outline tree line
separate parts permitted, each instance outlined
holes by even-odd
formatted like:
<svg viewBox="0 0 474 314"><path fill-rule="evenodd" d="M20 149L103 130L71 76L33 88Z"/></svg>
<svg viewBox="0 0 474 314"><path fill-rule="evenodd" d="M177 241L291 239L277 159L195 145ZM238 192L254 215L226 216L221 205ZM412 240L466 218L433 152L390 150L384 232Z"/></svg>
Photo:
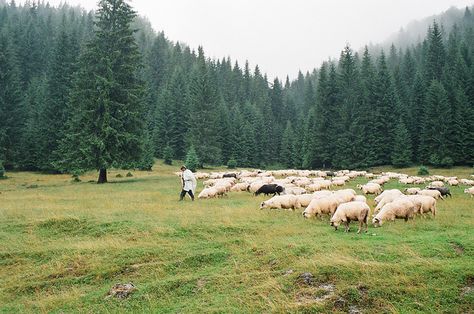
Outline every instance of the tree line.
<svg viewBox="0 0 474 314"><path fill-rule="evenodd" d="M0 157L6 169L78 173L85 170L117 167L150 169L154 157L183 160L190 151L196 154L201 165L235 164L242 167L341 168L365 168L378 165L404 166L415 163L438 166L473 165L474 159L474 17L467 7L463 17L448 31L433 21L423 41L404 48L393 45L388 52L355 51L348 46L344 48L338 60L329 60L311 73L300 73L295 81L268 78L257 66L251 69L247 61L243 66L229 58L209 59L201 46L196 52L184 44L168 40L164 34L154 32L147 21L136 16L131 7L117 15L118 22L106 19L105 7L100 7L96 13L65 5L55 8L41 2L28 2L21 6L0 0ZM102 3L117 4L125 1L111 0Z"/></svg>

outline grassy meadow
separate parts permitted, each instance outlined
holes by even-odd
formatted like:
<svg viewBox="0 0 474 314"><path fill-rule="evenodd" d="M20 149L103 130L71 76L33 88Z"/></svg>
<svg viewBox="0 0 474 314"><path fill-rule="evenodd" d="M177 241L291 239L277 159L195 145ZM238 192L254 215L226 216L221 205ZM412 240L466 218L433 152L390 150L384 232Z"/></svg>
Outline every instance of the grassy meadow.
<svg viewBox="0 0 474 314"><path fill-rule="evenodd" d="M81 177L82 182L73 183L70 176L18 172L8 173L9 179L0 181L0 313L248 313L343 313L361 311L365 313L474 313L474 199L463 193L464 187L451 188L454 198L438 202L437 218L417 218L406 223L400 220L377 229L370 226L368 234L356 235L356 224L352 224L352 232L346 234L340 229L336 232L328 225L329 218L304 220L299 212L257 209L264 196L255 197L247 193L232 193L222 199L178 202L180 183L174 173L179 166L165 166L159 161L152 172L133 172L134 177L126 178L127 171L109 171L110 184L100 185L87 181L96 179L96 172ZM133 282L138 289L127 299L106 298L107 293L114 284ZM442 171L430 169L432 174L447 174L468 177L473 169L455 168ZM309 284L298 277L307 271L314 276ZM404 188L393 180L384 188ZM350 182L349 188L368 180L358 179ZM417 172L414 168L400 170L410 174ZM120 173L124 178L115 178Z"/></svg>

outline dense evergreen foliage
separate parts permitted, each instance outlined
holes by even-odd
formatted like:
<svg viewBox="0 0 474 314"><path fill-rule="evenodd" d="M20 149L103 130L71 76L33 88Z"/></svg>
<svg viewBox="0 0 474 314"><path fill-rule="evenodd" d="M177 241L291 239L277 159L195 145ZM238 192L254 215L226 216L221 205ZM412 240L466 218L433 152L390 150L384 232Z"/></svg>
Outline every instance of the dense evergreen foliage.
<svg viewBox="0 0 474 314"><path fill-rule="evenodd" d="M295 81L274 79L270 82L257 66L252 70L247 62L244 66L227 58L210 60L201 46L196 53L184 44L170 42L163 33L155 33L147 22L129 13L122 15L128 23L134 18L133 26L121 38L99 19L104 9L100 7L96 14L64 5L54 8L42 3L30 2L22 6L0 1L0 158L7 169L80 172L89 169L105 169L112 167L149 169L153 163L153 157L198 161L198 166L220 164L255 167L274 165L298 168L361 168L389 164L400 166L416 163L438 166L469 165L474 163L474 18L469 8L453 27L446 29L435 22L431 24L423 41L384 50L367 48L357 53L348 46L343 49L339 60L330 60L311 73L300 73ZM116 56L116 51L126 51L124 58ZM100 2L121 3L125 1L111 0Z"/></svg>

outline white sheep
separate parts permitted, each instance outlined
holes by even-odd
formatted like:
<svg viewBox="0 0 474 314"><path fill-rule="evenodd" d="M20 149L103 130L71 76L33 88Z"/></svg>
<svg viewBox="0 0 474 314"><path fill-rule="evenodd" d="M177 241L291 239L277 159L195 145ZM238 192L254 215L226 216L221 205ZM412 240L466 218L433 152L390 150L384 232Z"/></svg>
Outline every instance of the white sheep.
<svg viewBox="0 0 474 314"><path fill-rule="evenodd" d="M297 198L299 202L302 207L307 207L310 203L315 197L315 195L313 194L302 194L300 195L296 195L296 199Z"/></svg>
<svg viewBox="0 0 474 314"><path fill-rule="evenodd" d="M222 193L217 188L213 187L209 187L202 190L198 196L199 199L203 199L214 198L224 194L226 192Z"/></svg>
<svg viewBox="0 0 474 314"><path fill-rule="evenodd" d="M305 194L307 192L304 188L298 187L290 187L286 186L285 189L284 194L289 195L298 195Z"/></svg>
<svg viewBox="0 0 474 314"><path fill-rule="evenodd" d="M428 187L443 187L444 185L445 184L441 181L434 181L430 183Z"/></svg>
<svg viewBox="0 0 474 314"><path fill-rule="evenodd" d="M415 207L415 213L420 213L418 214L422 215L426 213L431 212L434 218L436 215L436 199L430 196L418 195L411 195L406 197L411 200L414 203Z"/></svg>
<svg viewBox="0 0 474 314"><path fill-rule="evenodd" d="M277 195L279 196L275 196L268 200L261 203L260 208L261 209L268 208L273 209L271 208L278 209L293 209L301 208L301 205L295 195Z"/></svg>
<svg viewBox="0 0 474 314"><path fill-rule="evenodd" d="M238 183L231 188L230 191L232 192L236 192L247 191L250 185L249 184L245 182L240 182L242 183Z"/></svg>
<svg viewBox="0 0 474 314"><path fill-rule="evenodd" d="M466 185L473 186L474 184L474 180L464 179L460 179L459 182L464 185Z"/></svg>
<svg viewBox="0 0 474 314"><path fill-rule="evenodd" d="M379 195L374 199L375 203L377 204L386 196L392 194L399 195L399 196L404 194L399 190L397 189L389 189L391 190L386 190Z"/></svg>
<svg viewBox="0 0 474 314"><path fill-rule="evenodd" d="M361 195L357 195L355 196L353 201L355 201L367 203L367 198L365 196Z"/></svg>
<svg viewBox="0 0 474 314"><path fill-rule="evenodd" d="M339 179L337 180L333 180L332 183L333 186L344 186L346 182L345 180Z"/></svg>
<svg viewBox="0 0 474 314"><path fill-rule="evenodd" d="M332 191L324 190L320 190L322 191L317 191L312 194L313 196L313 198L320 198L332 195L333 193Z"/></svg>
<svg viewBox="0 0 474 314"><path fill-rule="evenodd" d="M407 188L406 190L405 188L405 193L408 195L415 195L419 192L418 191L422 190L419 188Z"/></svg>
<svg viewBox="0 0 474 314"><path fill-rule="evenodd" d="M333 195L327 196L322 198L314 199L312 200L303 213L304 218L308 218L319 215L326 214L332 216L337 208L337 206L343 202L342 200Z"/></svg>
<svg viewBox="0 0 474 314"><path fill-rule="evenodd" d="M471 198L474 197L474 187L470 187L472 188L466 189L465 188L464 193L469 194L470 194Z"/></svg>
<svg viewBox="0 0 474 314"><path fill-rule="evenodd" d="M349 232L349 225L350 221L359 221L359 227L357 233L361 233L360 232L365 223L365 233L368 229L368 219L370 208L366 203L362 202L355 201L351 202L340 204L332 217L330 221L332 225L336 231L341 222L345 224L345 232Z"/></svg>
<svg viewBox="0 0 474 314"><path fill-rule="evenodd" d="M415 211L415 204L410 200L406 197L402 197L394 201L385 205L380 211L373 219L372 222L375 227L382 226L384 221L393 221L397 218L407 220L414 217Z"/></svg>
<svg viewBox="0 0 474 314"><path fill-rule="evenodd" d="M404 196L403 194L393 193L389 193L382 198L377 205L374 210L374 213L378 213L384 205L385 205L394 201L400 197Z"/></svg>
<svg viewBox="0 0 474 314"><path fill-rule="evenodd" d="M443 198L440 192L441 191L435 190L421 190L419 191L418 191L417 195L421 195L430 196L436 199L436 200L441 198L441 199Z"/></svg>
<svg viewBox="0 0 474 314"><path fill-rule="evenodd" d="M452 179L448 181L448 184L451 186L457 186L459 185L459 181L455 179Z"/></svg>
<svg viewBox="0 0 474 314"><path fill-rule="evenodd" d="M334 191L334 193L333 194L338 198L342 199L344 203L345 202L348 202L353 201L356 195L355 191L351 189L346 189L342 190Z"/></svg>
<svg viewBox="0 0 474 314"><path fill-rule="evenodd" d="M265 184L263 181L259 180L258 181L252 182L249 187L248 190L249 192L254 193L259 189Z"/></svg>
<svg viewBox="0 0 474 314"><path fill-rule="evenodd" d="M368 183L364 185L358 185L357 187L361 189L364 194L373 194L377 195L383 192L380 184L376 183Z"/></svg>

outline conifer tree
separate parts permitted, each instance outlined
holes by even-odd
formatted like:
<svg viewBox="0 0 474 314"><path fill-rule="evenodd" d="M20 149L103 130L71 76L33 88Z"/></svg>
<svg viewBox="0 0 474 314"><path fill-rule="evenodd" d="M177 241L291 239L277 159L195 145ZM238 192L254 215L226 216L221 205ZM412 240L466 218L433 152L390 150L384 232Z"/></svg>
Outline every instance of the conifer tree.
<svg viewBox="0 0 474 314"><path fill-rule="evenodd" d="M197 63L195 65L191 74L188 93L189 109L193 113L189 118L189 127L187 136L189 143L195 147L201 164L219 164L221 161L221 150L219 140L218 127L218 112L219 100L216 82L211 69L207 65L202 47L200 47Z"/></svg>
<svg viewBox="0 0 474 314"><path fill-rule="evenodd" d="M69 111L67 106L72 85L73 74L76 69L75 65L79 48L74 37L67 33L66 29L66 25L63 17L62 29L56 45L46 87L46 100L39 115L41 132L38 136L40 137L41 145L39 154L40 162L39 168L46 171L54 169L54 165L61 161L61 156L59 149L60 140L65 137L65 125L68 119Z"/></svg>
<svg viewBox="0 0 474 314"><path fill-rule="evenodd" d="M290 121L287 121L285 129L282 136L282 142L280 152L280 163L286 167L291 168L296 167L295 144L295 134L292 126Z"/></svg>
<svg viewBox="0 0 474 314"><path fill-rule="evenodd" d="M426 118L422 133L422 145L423 162L431 164L435 166L449 166L453 164L453 160L449 149L450 145L449 130L450 121L445 118L451 116L451 111L449 105L446 91L443 86L439 81L433 80L427 92L426 107Z"/></svg>
<svg viewBox="0 0 474 314"><path fill-rule="evenodd" d="M195 146L191 146L187 153L186 157L185 162L186 167L193 172L194 172L200 167L201 163L201 162L194 147Z"/></svg>
<svg viewBox="0 0 474 314"><path fill-rule="evenodd" d="M390 157L392 152L394 141L394 136L393 131L400 115L400 108L398 96L394 86L392 77L387 67L385 56L382 52L378 62L378 69L374 103L375 107L374 126L377 135L374 150L376 165L385 165L391 162Z"/></svg>
<svg viewBox="0 0 474 314"><path fill-rule="evenodd" d="M425 73L426 77L425 79L430 82L432 80L441 80L443 68L446 61L446 54L441 31L439 25L435 21L428 31L427 43L428 47L426 58Z"/></svg>
<svg viewBox="0 0 474 314"><path fill-rule="evenodd" d="M79 67L71 97L70 108L72 112L66 137L62 144L62 150L64 157L62 164L65 170L72 172L82 172L95 169L99 171L98 183L107 183L107 169L112 167L123 168L134 168L142 161L144 148L144 134L143 84L138 78L138 71L140 64L140 58L131 24L136 16L130 5L123 0L100 0L97 14L96 31L94 37L87 47L80 59Z"/></svg>
<svg viewBox="0 0 474 314"><path fill-rule="evenodd" d="M23 105L23 101L21 91L21 86L18 69L13 50L11 46L11 41L5 36L0 33L0 159L5 167L12 168L15 166L19 156L21 144L18 140L21 134L26 121L26 110Z"/></svg>
<svg viewBox="0 0 474 314"><path fill-rule="evenodd" d="M391 157L392 165L399 168L408 166L411 162L412 156L411 144L411 140L407 129L404 123L402 118L400 118L395 130L394 146L393 151Z"/></svg>

